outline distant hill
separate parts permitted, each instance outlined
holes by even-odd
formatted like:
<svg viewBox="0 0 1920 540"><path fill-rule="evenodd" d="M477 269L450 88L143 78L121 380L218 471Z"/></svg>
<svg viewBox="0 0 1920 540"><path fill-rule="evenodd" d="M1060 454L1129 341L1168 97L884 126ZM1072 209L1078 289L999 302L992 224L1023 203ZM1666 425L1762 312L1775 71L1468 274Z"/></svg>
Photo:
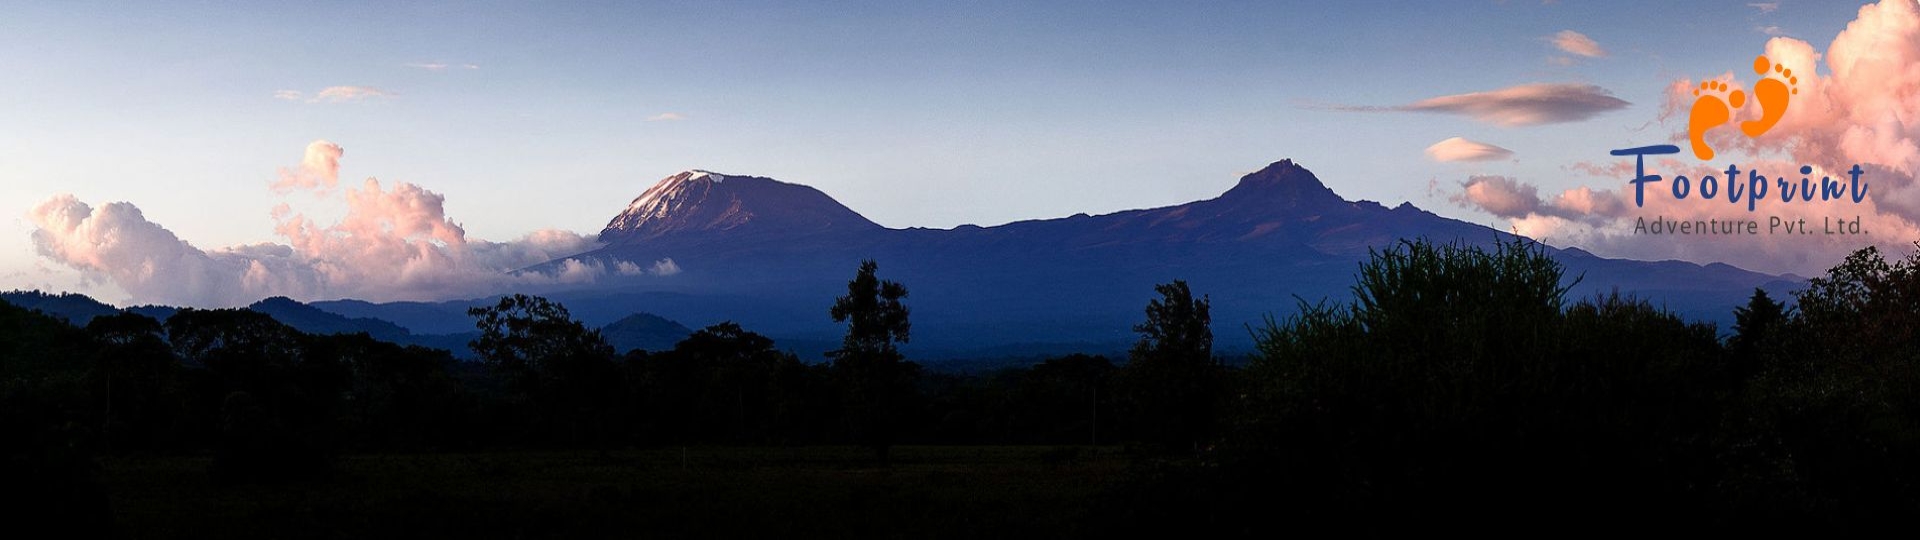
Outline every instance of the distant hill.
<svg viewBox="0 0 1920 540"><path fill-rule="evenodd" d="M655 352L671 349L674 345L688 337L694 331L679 323L656 315L645 313L636 313L601 328L603 337L620 353L637 349Z"/></svg>
<svg viewBox="0 0 1920 540"><path fill-rule="evenodd" d="M378 340L400 343L411 343L413 336L409 330L391 322L372 318L350 318L330 312L284 297L271 297L252 304L247 309L268 315L282 323L306 333L322 335L365 333Z"/></svg>
<svg viewBox="0 0 1920 540"><path fill-rule="evenodd" d="M40 312L66 321L76 326L85 326L95 317L114 314L120 312L118 308L105 304L85 295L72 293L52 294L39 291L8 291L0 294L0 299L20 308Z"/></svg>

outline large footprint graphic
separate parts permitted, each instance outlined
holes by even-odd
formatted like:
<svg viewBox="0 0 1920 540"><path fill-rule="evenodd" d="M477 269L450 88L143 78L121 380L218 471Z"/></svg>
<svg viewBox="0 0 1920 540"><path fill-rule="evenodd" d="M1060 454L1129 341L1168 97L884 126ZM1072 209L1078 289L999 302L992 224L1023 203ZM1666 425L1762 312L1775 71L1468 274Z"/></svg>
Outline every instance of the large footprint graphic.
<svg viewBox="0 0 1920 540"><path fill-rule="evenodd" d="M1708 145L1704 139L1706 131L1730 121L1732 110L1742 107L1746 100L1746 94L1737 88L1727 95L1727 100L1723 101L1716 93L1726 92L1728 85L1724 82L1706 81L1693 91L1699 97L1690 109L1688 133L1694 154L1701 160L1711 160L1716 154Z"/></svg>
<svg viewBox="0 0 1920 540"><path fill-rule="evenodd" d="M1790 70L1781 65L1771 63L1767 56L1757 56L1754 62L1754 71L1764 77L1754 85L1754 99L1761 106L1762 116L1757 120L1741 122L1741 130L1750 137L1756 137L1765 133L1775 126L1785 114L1792 94L1797 94L1797 79ZM1778 77L1767 77L1770 68Z"/></svg>

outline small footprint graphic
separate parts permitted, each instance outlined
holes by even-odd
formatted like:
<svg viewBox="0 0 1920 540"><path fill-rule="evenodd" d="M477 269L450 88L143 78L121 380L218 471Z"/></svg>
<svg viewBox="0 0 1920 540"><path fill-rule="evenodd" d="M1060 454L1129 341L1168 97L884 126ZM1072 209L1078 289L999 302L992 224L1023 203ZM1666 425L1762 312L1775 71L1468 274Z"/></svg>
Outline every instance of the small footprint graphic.
<svg viewBox="0 0 1920 540"><path fill-rule="evenodd" d="M1761 108L1762 114L1761 118L1740 123L1742 131L1750 137L1757 137L1767 132L1779 122L1786 112L1791 95L1797 94L1797 77L1793 75L1792 71L1779 64L1773 64L1765 55L1757 56L1753 65L1755 73L1764 77L1754 85L1754 98ZM1770 70L1776 77L1767 77Z"/></svg>
<svg viewBox="0 0 1920 540"><path fill-rule="evenodd" d="M1743 91L1736 89L1731 92L1724 101L1716 94L1725 92L1729 87L1725 82L1706 81L1693 91L1699 97L1690 109L1688 133L1694 154L1701 160L1711 160L1716 154L1704 139L1706 131L1730 121L1732 110L1744 106L1747 96Z"/></svg>

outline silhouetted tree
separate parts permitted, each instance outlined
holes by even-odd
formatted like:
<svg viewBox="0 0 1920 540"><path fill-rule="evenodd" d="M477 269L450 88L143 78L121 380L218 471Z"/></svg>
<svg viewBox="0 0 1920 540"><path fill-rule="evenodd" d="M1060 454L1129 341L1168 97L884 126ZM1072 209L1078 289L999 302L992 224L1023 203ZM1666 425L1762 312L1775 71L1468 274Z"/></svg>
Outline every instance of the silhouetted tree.
<svg viewBox="0 0 1920 540"><path fill-rule="evenodd" d="M794 355L776 350L772 339L746 330L734 322L723 322L693 333L669 351L644 355L644 385L651 411L662 434L683 443L695 440L740 443L766 443L787 440L804 435L790 430L809 426L815 414L811 409L811 380L793 373L806 371Z"/></svg>
<svg viewBox="0 0 1920 540"><path fill-rule="evenodd" d="M1768 346L1777 344L1777 338L1789 321L1784 304L1773 300L1764 290L1756 288L1747 305L1734 309L1735 322L1733 327L1734 335L1730 337L1728 345L1733 363L1734 377L1743 381L1749 378L1760 369L1760 364Z"/></svg>
<svg viewBox="0 0 1920 540"><path fill-rule="evenodd" d="M848 324L841 348L830 352L837 384L841 387L842 409L852 437L858 443L871 447L882 462L886 461L898 430L903 411L913 392L912 383L919 367L905 361L896 344L909 341L909 309L902 301L909 293L900 283L878 279L876 261L863 261L854 279L849 282L847 295L837 298L830 311L833 321Z"/></svg>
<svg viewBox="0 0 1920 540"><path fill-rule="evenodd" d="M122 312L93 318L85 329L98 343L92 377L100 389L102 418L100 423L101 439L107 451L132 446L149 449L168 442L180 426L176 424L184 406L177 384L179 364L164 338L164 329L158 321L142 315Z"/></svg>
<svg viewBox="0 0 1920 540"><path fill-rule="evenodd" d="M1137 436L1164 449L1189 449L1209 435L1214 425L1216 407L1222 396L1221 365L1212 357L1210 302L1206 297L1195 298L1186 282L1177 280L1171 283L1158 285L1154 289L1160 297L1150 300L1145 310L1146 320L1133 328L1141 336L1129 353L1129 363L1120 369L1122 390L1129 405L1127 414Z"/></svg>
<svg viewBox="0 0 1920 540"><path fill-rule="evenodd" d="M481 334L469 344L487 365L510 380L516 394L536 408L535 425L558 431L554 435L576 442L607 442L619 420L616 416L621 377L613 358L614 352L597 330L590 330L571 316L564 306L537 296L517 294L502 297L495 306L470 308L469 312Z"/></svg>

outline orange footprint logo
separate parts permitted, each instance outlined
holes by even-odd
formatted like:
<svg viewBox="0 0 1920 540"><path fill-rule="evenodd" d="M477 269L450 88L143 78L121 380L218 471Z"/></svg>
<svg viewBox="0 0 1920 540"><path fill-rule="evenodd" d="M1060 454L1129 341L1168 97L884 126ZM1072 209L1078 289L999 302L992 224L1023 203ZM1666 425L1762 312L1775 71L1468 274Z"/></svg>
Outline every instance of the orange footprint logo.
<svg viewBox="0 0 1920 540"><path fill-rule="evenodd" d="M1693 91L1697 98L1690 111L1688 134L1695 156L1702 160L1712 160L1716 154L1704 139L1707 131L1729 122L1734 111L1744 107L1748 96L1738 88L1727 94L1728 84L1708 80ZM1772 63L1765 55L1757 56L1753 65L1755 72L1763 78L1754 85L1753 97L1761 109L1761 118L1740 123L1741 131L1750 137L1758 137L1773 128L1785 114L1792 95L1797 94L1797 77L1782 65Z"/></svg>

